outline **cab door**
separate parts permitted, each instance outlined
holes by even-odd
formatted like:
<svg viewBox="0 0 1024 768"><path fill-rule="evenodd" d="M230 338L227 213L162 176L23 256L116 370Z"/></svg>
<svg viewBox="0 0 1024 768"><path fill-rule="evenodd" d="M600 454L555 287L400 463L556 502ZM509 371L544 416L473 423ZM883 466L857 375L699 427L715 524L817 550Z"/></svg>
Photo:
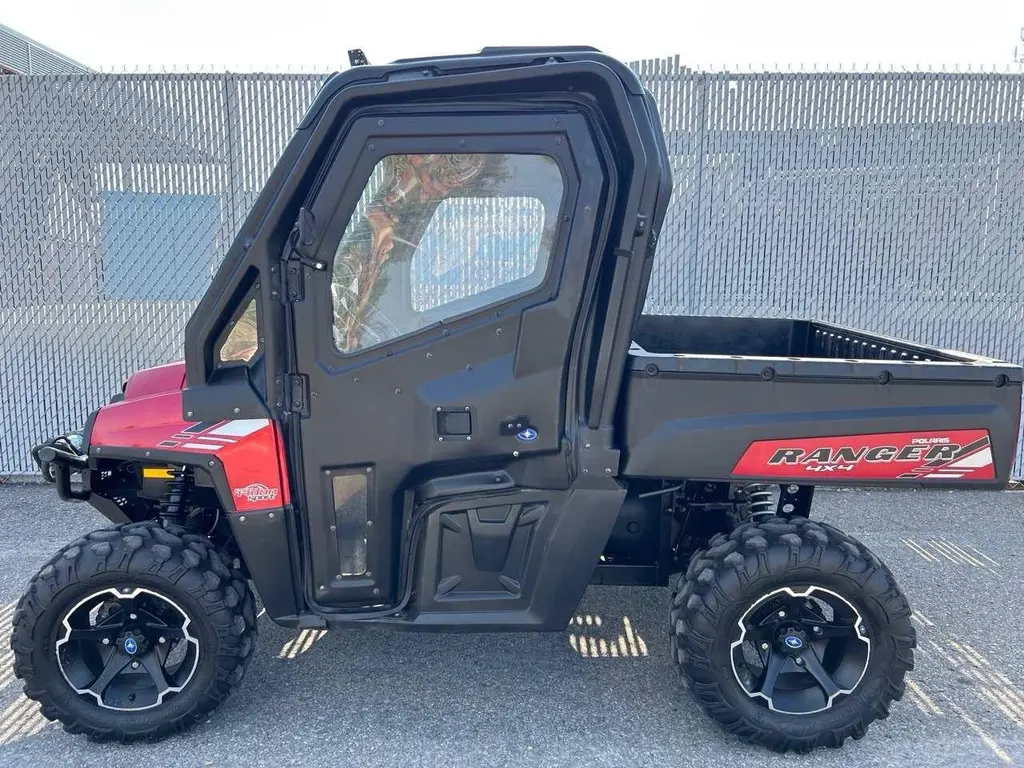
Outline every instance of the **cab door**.
<svg viewBox="0 0 1024 768"><path fill-rule="evenodd" d="M295 420L304 505L310 563L310 601L324 607L389 605L398 599L404 523L413 500L412 489L441 477L474 477L487 471L497 482L556 492L571 487L568 430L579 416L573 338L580 330L581 308L596 287L598 223L607 200L608 175L584 112L567 104L437 101L413 105L398 99L361 111L346 124L305 204L301 254L286 263L293 328L294 380L303 391L288 387L302 417Z"/></svg>

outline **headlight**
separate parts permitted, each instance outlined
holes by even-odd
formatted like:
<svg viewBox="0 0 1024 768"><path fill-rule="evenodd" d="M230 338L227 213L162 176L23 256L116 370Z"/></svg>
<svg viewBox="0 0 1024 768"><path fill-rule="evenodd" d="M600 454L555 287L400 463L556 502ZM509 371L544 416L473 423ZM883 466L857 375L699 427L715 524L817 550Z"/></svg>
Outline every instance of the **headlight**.
<svg viewBox="0 0 1024 768"><path fill-rule="evenodd" d="M83 453L84 442L84 438L81 430L70 432L64 436L70 445L75 449L76 453L81 454Z"/></svg>

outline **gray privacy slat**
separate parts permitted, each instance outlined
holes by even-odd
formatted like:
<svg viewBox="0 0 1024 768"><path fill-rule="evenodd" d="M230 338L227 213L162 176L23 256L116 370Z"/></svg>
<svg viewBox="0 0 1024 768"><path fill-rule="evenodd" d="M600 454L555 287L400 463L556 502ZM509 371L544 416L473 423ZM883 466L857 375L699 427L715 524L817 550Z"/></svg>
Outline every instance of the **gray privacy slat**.
<svg viewBox="0 0 1024 768"><path fill-rule="evenodd" d="M853 73L694 72L674 58L634 65L658 101L675 184L647 296L647 312L808 317L1024 363L1024 318L1018 288L1024 275L1024 75L883 72ZM323 77L319 75L67 75L0 78L0 332L0 384L5 394L5 418L0 421L0 474L31 473L27 447L81 422L133 370L180 357L183 326Z"/></svg>

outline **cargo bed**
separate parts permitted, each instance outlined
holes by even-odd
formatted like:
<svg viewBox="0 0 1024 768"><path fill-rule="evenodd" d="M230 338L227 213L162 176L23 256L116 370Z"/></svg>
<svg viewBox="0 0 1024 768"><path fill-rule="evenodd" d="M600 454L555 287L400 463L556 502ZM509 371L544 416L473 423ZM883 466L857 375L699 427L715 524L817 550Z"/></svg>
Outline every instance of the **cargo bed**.
<svg viewBox="0 0 1024 768"><path fill-rule="evenodd" d="M932 348L818 322L786 319L642 316L635 331L620 426L626 436L624 475L669 478L685 466L691 479L799 480L815 484L931 484L998 487L1007 484L1014 457L1020 416L1022 369L1018 366L965 353Z"/></svg>

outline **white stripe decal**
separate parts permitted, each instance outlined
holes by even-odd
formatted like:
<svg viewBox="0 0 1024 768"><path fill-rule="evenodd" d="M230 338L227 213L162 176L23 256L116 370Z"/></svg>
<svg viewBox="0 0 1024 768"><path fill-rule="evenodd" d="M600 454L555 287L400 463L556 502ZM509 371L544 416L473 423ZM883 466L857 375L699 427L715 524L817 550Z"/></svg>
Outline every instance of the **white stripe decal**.
<svg viewBox="0 0 1024 768"><path fill-rule="evenodd" d="M201 435L194 439L209 441L224 444L234 444L238 441L231 439L214 437L210 437L203 435Z"/></svg>
<svg viewBox="0 0 1024 768"><path fill-rule="evenodd" d="M993 463L991 448L986 448L948 465L948 468L976 468L988 466Z"/></svg>
<svg viewBox="0 0 1024 768"><path fill-rule="evenodd" d="M243 419L229 421L205 434L212 436L223 435L237 437L245 437L269 425L269 419Z"/></svg>
<svg viewBox="0 0 1024 768"><path fill-rule="evenodd" d="M196 449L213 452L218 450L223 446L219 444L191 443L186 443L181 446L184 448Z"/></svg>
<svg viewBox="0 0 1024 768"><path fill-rule="evenodd" d="M952 473L948 472L946 473L940 473L928 474L924 476L927 478L959 478L964 476L964 473Z"/></svg>

